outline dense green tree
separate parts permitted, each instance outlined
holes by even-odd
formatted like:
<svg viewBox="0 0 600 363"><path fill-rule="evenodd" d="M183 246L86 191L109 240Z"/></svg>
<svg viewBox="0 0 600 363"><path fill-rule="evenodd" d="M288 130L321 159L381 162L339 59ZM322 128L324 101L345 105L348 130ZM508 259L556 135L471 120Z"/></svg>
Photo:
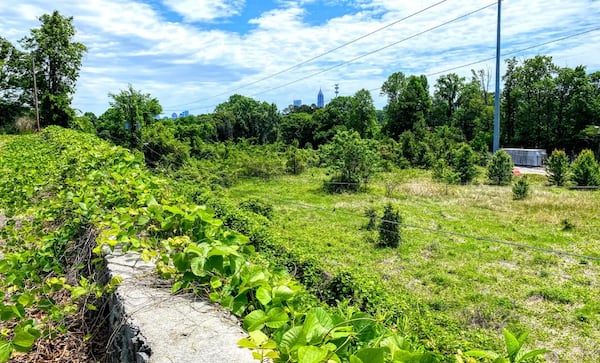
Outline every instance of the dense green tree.
<svg viewBox="0 0 600 363"><path fill-rule="evenodd" d="M546 163L546 172L548 176L549 182L557 186L561 186L565 185L568 180L569 164L567 156L564 150L554 150L548 159Z"/></svg>
<svg viewBox="0 0 600 363"><path fill-rule="evenodd" d="M179 140L189 145L191 149L190 154L200 158L205 148L205 143L218 141L216 122L212 114L208 114L206 115L180 117L176 119L171 119L174 136Z"/></svg>
<svg viewBox="0 0 600 363"><path fill-rule="evenodd" d="M373 140L361 138L357 131L340 131L334 137L330 143L322 146L319 151L321 159L325 165L334 175L331 181L334 187L330 190L357 190L360 186L365 187L378 166L380 157Z"/></svg>
<svg viewBox="0 0 600 363"><path fill-rule="evenodd" d="M285 115L296 113L303 113L312 114L318 109L317 105L313 103L313 104L309 105L307 104L303 104L299 106L291 105L290 105L281 111Z"/></svg>
<svg viewBox="0 0 600 363"><path fill-rule="evenodd" d="M143 143L143 150L146 163L149 167L155 168L161 166L170 169L178 169L189 158L190 148L188 144L177 139L174 134L175 128L171 125L158 121L158 122L147 124L141 129L141 136Z"/></svg>
<svg viewBox="0 0 600 363"><path fill-rule="evenodd" d="M162 108L157 99L150 95L134 89L132 85L128 85L128 89L122 90L118 94L108 93L111 99L109 109L104 112L100 117L96 128L99 136L124 146L141 149L141 130L156 121L156 116L162 112Z"/></svg>
<svg viewBox="0 0 600 363"><path fill-rule="evenodd" d="M383 218L380 221L377 228L379 237L378 245L381 247L386 247L397 248L401 241L401 230L400 226L402 222L402 218L397 210L393 207L391 203L388 203L384 208Z"/></svg>
<svg viewBox="0 0 600 363"><path fill-rule="evenodd" d="M306 113L290 113L282 117L280 127L281 137L281 141L287 144L293 144L295 141L299 146L304 146L308 144L313 145L314 143L314 132L317 127L317 123L313 121L313 115Z"/></svg>
<svg viewBox="0 0 600 363"><path fill-rule="evenodd" d="M431 99L428 90L428 83L425 75L417 76L412 75L407 77L401 72L396 72L389 77L382 86L381 90L381 94L387 96L388 102L384 109L385 115L385 121L383 127L383 132L390 137L397 138L402 132L412 129L414 124L420 120L425 120L431 108Z"/></svg>
<svg viewBox="0 0 600 363"><path fill-rule="evenodd" d="M509 184L512 179L514 166L511 158L509 154L504 150L500 149L493 155L487 167L488 178L492 184L499 185Z"/></svg>
<svg viewBox="0 0 600 363"><path fill-rule="evenodd" d="M457 149L453 153L452 159L449 162L449 163L453 170L458 173L459 180L462 184L466 184L470 182L474 179L477 174L476 163L476 155L472 149L468 144L464 143Z"/></svg>
<svg viewBox="0 0 600 363"><path fill-rule="evenodd" d="M371 94L367 89L362 89L357 91L352 98L351 104L351 108L347 124L346 125L349 130L355 130L363 137L374 137L377 133L377 128L376 111Z"/></svg>
<svg viewBox="0 0 600 363"><path fill-rule="evenodd" d="M41 28L31 29L31 35L20 40L24 49L30 53L35 63L40 113L40 124L45 125L55 124L67 127L70 120L74 118L74 112L70 105L81 65L83 56L87 48L81 43L74 41L75 31L72 17L64 17L57 10L52 13L40 16ZM26 88L31 89L29 82Z"/></svg>
<svg viewBox="0 0 600 363"><path fill-rule="evenodd" d="M594 153L588 149L584 149L578 156L571 166L572 174L572 179L578 186L600 186L600 167L594 156Z"/></svg>
<svg viewBox="0 0 600 363"><path fill-rule="evenodd" d="M502 145L515 145L516 135L516 124L518 104L519 104L517 95L518 83L517 74L516 70L519 62L513 56L513 58L506 60L506 71L502 78L504 84L501 101L501 129Z"/></svg>
<svg viewBox="0 0 600 363"><path fill-rule="evenodd" d="M460 104L461 93L464 86L464 77L460 77L454 73L448 74L438 78L434 87L435 89L432 104L432 114L430 117L430 125L434 126L443 125L450 125L454 113Z"/></svg>
<svg viewBox="0 0 600 363"><path fill-rule="evenodd" d="M23 89L23 82L28 69L26 66L27 61L24 53L15 48L11 43L0 36L0 128L11 128L17 117L24 113L26 109L25 104L27 97L31 98L34 89L26 90Z"/></svg>
<svg viewBox="0 0 600 363"><path fill-rule="evenodd" d="M314 136L315 146L321 145L330 141L338 131L345 130L347 129L347 124L350 119L350 115L352 111L353 97L343 96L333 98L325 107L316 110L313 115L313 120L316 126L316 128Z"/></svg>
<svg viewBox="0 0 600 363"><path fill-rule="evenodd" d="M251 98L236 94L231 96L228 101L218 105L215 110L219 139L225 140L253 139L258 143L263 144L276 141L278 138L280 119L280 115L275 105L264 102L259 102Z"/></svg>

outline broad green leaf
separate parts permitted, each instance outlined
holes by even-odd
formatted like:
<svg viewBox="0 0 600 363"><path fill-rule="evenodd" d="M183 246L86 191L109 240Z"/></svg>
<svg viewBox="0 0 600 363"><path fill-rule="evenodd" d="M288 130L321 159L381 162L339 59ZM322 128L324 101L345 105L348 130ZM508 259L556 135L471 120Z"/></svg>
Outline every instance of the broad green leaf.
<svg viewBox="0 0 600 363"><path fill-rule="evenodd" d="M257 289L256 293L256 297L263 306L265 306L271 302L271 295L270 290L262 286Z"/></svg>
<svg viewBox="0 0 600 363"><path fill-rule="evenodd" d="M243 325L244 329L250 332L256 330L263 329L264 325L268 318L266 314L263 310L255 310L249 314L244 318Z"/></svg>
<svg viewBox="0 0 600 363"><path fill-rule="evenodd" d="M143 226L147 224L150 220L150 218L148 216L144 215L140 215L137 221L137 223L139 226Z"/></svg>
<svg viewBox="0 0 600 363"><path fill-rule="evenodd" d="M385 348L363 348L356 353L355 356L360 359L364 362L375 363L384 363L384 358Z"/></svg>
<svg viewBox="0 0 600 363"><path fill-rule="evenodd" d="M11 265L5 260L0 260L0 273L5 273L9 271L11 269Z"/></svg>
<svg viewBox="0 0 600 363"><path fill-rule="evenodd" d="M212 276L210 280L210 285L212 289L216 289L222 286L222 281L216 276Z"/></svg>
<svg viewBox="0 0 600 363"><path fill-rule="evenodd" d="M274 303L278 303L289 300L290 299L294 296L294 291L287 286L283 285L284 286L278 286L274 288L273 289L272 294L274 302Z"/></svg>
<svg viewBox="0 0 600 363"><path fill-rule="evenodd" d="M288 323L289 318L286 312L281 308L277 307L269 310L267 313L268 320L266 321L266 325L270 328L276 329L281 327Z"/></svg>
<svg viewBox="0 0 600 363"><path fill-rule="evenodd" d="M330 316L324 309L320 308L314 308L310 310L305 319L303 329L304 333L306 334L307 340L310 344L315 344L322 341L327 333L333 328L333 324L332 320Z"/></svg>
<svg viewBox="0 0 600 363"><path fill-rule="evenodd" d="M237 342L238 346L245 348L251 349L253 350L258 348L258 347L254 341L252 339L248 338L242 338Z"/></svg>
<svg viewBox="0 0 600 363"><path fill-rule="evenodd" d="M507 329L503 329L503 334L505 339L505 343L508 355L511 361L514 361L517 354L521 348L522 344L520 344L516 337L508 330Z"/></svg>
<svg viewBox="0 0 600 363"><path fill-rule="evenodd" d="M35 301L35 297L33 296L34 295L29 293L25 293L18 297L17 302L25 307L30 307Z"/></svg>
<svg viewBox="0 0 600 363"><path fill-rule="evenodd" d="M0 362L6 362L10 360L11 352L12 354L13 347L10 343L0 338Z"/></svg>
<svg viewBox="0 0 600 363"><path fill-rule="evenodd" d="M206 275L206 271L204 269L204 258L200 257L195 257L190 261L190 265L192 273L196 276L202 277Z"/></svg>
<svg viewBox="0 0 600 363"><path fill-rule="evenodd" d="M22 352L28 352L32 347L35 341L35 336L28 329L23 327L17 326L15 329L15 334L12 343L15 349Z"/></svg>
<svg viewBox="0 0 600 363"><path fill-rule="evenodd" d="M259 330L253 330L248 333L250 337L256 344L256 345L260 347L267 343L269 340L268 336L261 331Z"/></svg>
<svg viewBox="0 0 600 363"><path fill-rule="evenodd" d="M351 355L349 359L350 363L365 363L362 360L354 355Z"/></svg>
<svg viewBox="0 0 600 363"><path fill-rule="evenodd" d="M295 350L296 347L307 344L306 335L303 330L303 326L295 326L288 330L284 333L281 339L280 346L282 353L287 354Z"/></svg>
<svg viewBox="0 0 600 363"><path fill-rule="evenodd" d="M551 350L543 349L540 349L536 350L530 351L526 353L514 363L525 362L529 359L531 359L539 355L542 355L551 352Z"/></svg>
<svg viewBox="0 0 600 363"><path fill-rule="evenodd" d="M466 356L478 358L494 359L498 358L498 354L494 352L490 351L476 350L471 350L464 353L465 355Z"/></svg>
<svg viewBox="0 0 600 363"><path fill-rule="evenodd" d="M298 349L298 357L299 363L319 363L326 358L328 354L327 350L320 349L319 347L311 346L303 346Z"/></svg>
<svg viewBox="0 0 600 363"><path fill-rule="evenodd" d="M80 286L75 286L71 291L71 298L75 300L87 294L88 294L88 290Z"/></svg>

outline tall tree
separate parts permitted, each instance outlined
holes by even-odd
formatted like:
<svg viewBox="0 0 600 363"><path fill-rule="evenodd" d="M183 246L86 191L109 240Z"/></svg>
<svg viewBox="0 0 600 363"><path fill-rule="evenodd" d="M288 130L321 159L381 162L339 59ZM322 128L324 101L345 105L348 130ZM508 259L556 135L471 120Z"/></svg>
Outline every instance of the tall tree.
<svg viewBox="0 0 600 363"><path fill-rule="evenodd" d="M73 24L73 17L65 17L55 10L51 15L45 14L40 17L41 27L36 29L32 29L30 37L25 37L20 41L25 50L30 52L36 65L36 73L38 89L38 98L40 102L40 121L42 125L56 124L66 127L70 119L74 118L74 112L70 105L81 65L83 55L87 50L83 44L74 41L75 31Z"/></svg>
<svg viewBox="0 0 600 363"><path fill-rule="evenodd" d="M220 104L215 108L216 119L219 121L218 128L221 139L236 139L248 138L253 139L257 142L263 144L276 141L278 137L280 116L275 105L264 102L261 103L251 98L236 94L231 96L228 101Z"/></svg>
<svg viewBox="0 0 600 363"><path fill-rule="evenodd" d="M438 112L435 112L435 118L444 118L441 120L434 120L431 126L445 125L449 125L452 119L453 114L459 106L460 102L461 92L464 86L464 77L460 77L454 73L441 76L436 82L433 101L434 109Z"/></svg>
<svg viewBox="0 0 600 363"><path fill-rule="evenodd" d="M361 89L355 93L352 99L350 115L347 125L348 129L356 130L362 137L368 137L370 138L375 136L377 132L377 127L376 112L371 93L365 89Z"/></svg>
<svg viewBox="0 0 600 363"><path fill-rule="evenodd" d="M5 127L11 125L18 116L25 110L24 103L26 97L32 95L30 90L25 91L22 84L28 69L26 66L27 61L24 53L15 48L13 44L0 36L0 127Z"/></svg>
<svg viewBox="0 0 600 363"><path fill-rule="evenodd" d="M516 68L517 70L518 63L517 59L513 57L513 58L506 60L506 72L502 78L504 82L504 86L501 99L501 120L502 118L501 128L502 144L507 145L514 145L515 139L515 133L518 104L518 99L517 95L518 91L518 82Z"/></svg>
<svg viewBox="0 0 600 363"><path fill-rule="evenodd" d="M425 119L429 112L431 107L431 99L428 90L428 83L425 75L418 76L412 75L406 78L402 72L396 72L387 79L382 86L381 91L382 95L387 95L388 99L388 104L384 107L385 115L385 122L382 130L389 136L396 138L403 132L412 129L414 124Z"/></svg>
<svg viewBox="0 0 600 363"><path fill-rule="evenodd" d="M153 123L156 116L162 112L162 108L157 99L150 95L134 89L132 85L128 85L128 89L122 90L118 94L109 93L110 100L110 108L98 119L97 130L99 135L118 144L134 148L139 148L141 143L141 129Z"/></svg>
<svg viewBox="0 0 600 363"><path fill-rule="evenodd" d="M314 135L315 147L330 141L338 131L347 129L347 124L351 114L353 105L353 97L343 96L334 97L324 108L317 109L313 115L313 120L315 123L317 128Z"/></svg>

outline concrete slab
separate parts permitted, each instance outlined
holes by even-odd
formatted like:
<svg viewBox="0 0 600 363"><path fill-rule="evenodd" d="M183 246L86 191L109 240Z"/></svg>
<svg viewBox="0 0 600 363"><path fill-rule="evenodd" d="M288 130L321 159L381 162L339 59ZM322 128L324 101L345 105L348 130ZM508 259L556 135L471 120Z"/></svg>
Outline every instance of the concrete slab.
<svg viewBox="0 0 600 363"><path fill-rule="evenodd" d="M108 269L111 275L119 275L123 277L123 282L117 289L115 295L121 303L123 314L122 322L133 328L134 334L129 333L127 340L133 341L138 347L133 362L167 363L171 362L184 363L247 363L254 362L251 351L238 347L237 341L247 335L240 326L236 318L214 305L194 295L171 295L168 286L158 286L162 283L154 275L154 264L143 262L137 254L129 252L107 254ZM122 354L121 361L128 355L133 356L129 353Z"/></svg>

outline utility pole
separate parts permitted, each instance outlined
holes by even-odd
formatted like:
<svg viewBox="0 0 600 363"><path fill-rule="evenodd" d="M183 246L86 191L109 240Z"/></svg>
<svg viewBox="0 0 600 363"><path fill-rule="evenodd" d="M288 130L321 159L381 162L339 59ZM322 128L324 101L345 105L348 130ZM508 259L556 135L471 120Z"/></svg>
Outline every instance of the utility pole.
<svg viewBox="0 0 600 363"><path fill-rule="evenodd" d="M501 40L501 4L502 0L498 0L497 21L497 35L496 58L496 73L495 94L494 117L494 125L493 146L493 150L494 154L499 148L500 130L500 62Z"/></svg>
<svg viewBox="0 0 600 363"><path fill-rule="evenodd" d="M334 86L335 90L335 96L337 99L339 92L339 84L336 83Z"/></svg>
<svg viewBox="0 0 600 363"><path fill-rule="evenodd" d="M37 127L38 133L41 131L39 114L38 97L37 85L36 80L35 63L33 55L31 56L32 68L33 79L34 91L34 101L36 116Z"/></svg>

